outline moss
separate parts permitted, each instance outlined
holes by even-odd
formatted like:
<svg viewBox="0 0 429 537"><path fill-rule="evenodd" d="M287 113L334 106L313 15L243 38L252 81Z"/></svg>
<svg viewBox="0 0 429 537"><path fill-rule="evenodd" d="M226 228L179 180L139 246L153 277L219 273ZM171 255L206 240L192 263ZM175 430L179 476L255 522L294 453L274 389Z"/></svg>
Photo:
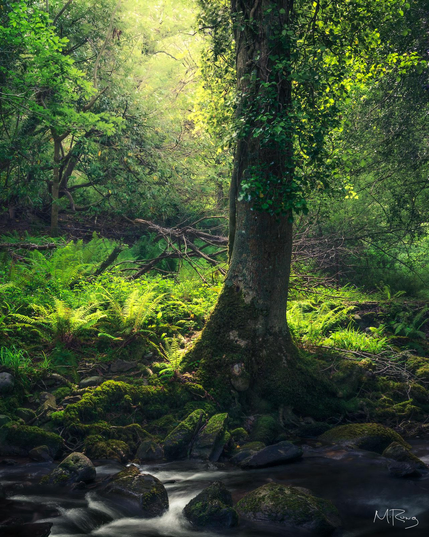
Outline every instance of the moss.
<svg viewBox="0 0 429 537"><path fill-rule="evenodd" d="M185 386L186 389L190 394L199 398L204 398L208 395L207 394L206 390L200 384L194 383L186 383Z"/></svg>
<svg viewBox="0 0 429 537"><path fill-rule="evenodd" d="M163 386L138 386L116 381L108 381L93 390L87 392L79 402L67 406L64 412L66 426L76 425L80 422L84 423L93 422L101 419L109 413L116 412L123 417L124 412L131 411L133 407L138 406L144 416L149 419L158 418L165 414L170 413L170 409L182 409L192 398L191 394L181 385L173 384L167 388Z"/></svg>
<svg viewBox="0 0 429 537"><path fill-rule="evenodd" d="M0 400L0 414L15 415L16 409L20 407L22 403L22 398L15 395L9 396L3 394Z"/></svg>
<svg viewBox="0 0 429 537"><path fill-rule="evenodd" d="M416 374L417 377L425 381L429 381L429 364L425 364L417 369Z"/></svg>
<svg viewBox="0 0 429 537"><path fill-rule="evenodd" d="M407 462L412 464L419 468L427 470L426 464L417 457L409 450L401 444L397 442L392 442L382 453L383 456L400 462Z"/></svg>
<svg viewBox="0 0 429 537"><path fill-rule="evenodd" d="M130 459L131 455L130 447L124 442L119 440L103 440L103 438L98 435L93 435L85 440L85 454L92 459L108 459L117 460L124 463Z"/></svg>
<svg viewBox="0 0 429 537"><path fill-rule="evenodd" d="M200 429L206 419L206 414L201 410L195 410L184 420L165 438L164 445L164 451L167 458L171 460L174 459L187 457L189 453L189 447L192 441Z"/></svg>
<svg viewBox="0 0 429 537"><path fill-rule="evenodd" d="M172 415L168 414L161 418L150 422L145 429L151 434L159 436L161 438L165 438L169 432L170 432L179 424L179 420Z"/></svg>
<svg viewBox="0 0 429 537"><path fill-rule="evenodd" d="M233 527L238 524L238 516L235 510L232 508L233 504L231 494L221 482L214 482L201 492L186 505L183 511L186 518L190 521L192 525L198 528L208 528L217 529Z"/></svg>
<svg viewBox="0 0 429 537"><path fill-rule="evenodd" d="M245 518L259 522L270 523L278 525L291 526L315 531L320 535L326 535L332 532L334 527L338 524L338 512L330 502L305 493L295 488L273 483L268 483L246 495L237 503L236 508L240 515Z"/></svg>
<svg viewBox="0 0 429 537"><path fill-rule="evenodd" d="M419 403L420 403L424 404L429 402L429 394L428 390L421 385L417 383L412 383L410 386L410 396Z"/></svg>
<svg viewBox="0 0 429 537"><path fill-rule="evenodd" d="M253 428L250 435L250 439L253 441L263 442L264 444L268 445L274 442L280 431L279 425L276 419L269 415L265 415L257 418Z"/></svg>
<svg viewBox="0 0 429 537"><path fill-rule="evenodd" d="M232 439L236 442L242 442L247 439L249 435L247 431L243 428L241 427L235 429L231 431L230 432Z"/></svg>
<svg viewBox="0 0 429 537"><path fill-rule="evenodd" d="M342 398L349 398L355 395L358 391L368 380L366 373L367 369L365 361L345 360L340 360L336 368L338 370L331 376L332 380L338 388L338 396Z"/></svg>
<svg viewBox="0 0 429 537"><path fill-rule="evenodd" d="M54 457L63 449L63 439L56 434L48 432L38 427L33 426L21 425L13 422L9 422L0 429L0 444L6 453L27 454L32 449L39 446L44 445L48 446L50 453Z"/></svg>
<svg viewBox="0 0 429 537"><path fill-rule="evenodd" d="M380 453L392 442L397 442L405 447L411 447L404 441L400 435L391 429L375 423L368 423L366 424L352 424L336 427L326 432L318 438L321 440L330 442L349 443L355 445L359 448Z"/></svg>
<svg viewBox="0 0 429 537"><path fill-rule="evenodd" d="M72 392L71 388L67 387L60 387L53 392L53 394L58 401L62 401L64 398L69 396Z"/></svg>
<svg viewBox="0 0 429 537"><path fill-rule="evenodd" d="M193 411L201 409L208 415L212 415L216 413L218 409L214 403L207 401L191 401L185 405L182 412L179 413L183 416L186 416L193 412Z"/></svg>
<svg viewBox="0 0 429 537"><path fill-rule="evenodd" d="M57 412L52 412L51 416L50 416L55 425L61 426L64 422L64 411L55 411Z"/></svg>
<svg viewBox="0 0 429 537"><path fill-rule="evenodd" d="M341 404L335 400L336 395L330 382L321 376L316 364L299 352L288 333L268 332L259 332L262 314L253 303L245 303L241 292L237 292L234 286L226 284L201 336L184 358L182 364L187 371L196 371L197 379L219 403L222 408L234 415L234 409L238 404L250 409L267 413L275 411L281 406L290 406L297 412L319 417L331 416L341 411ZM250 380L249 389L235 394L233 389L237 363L240 371L249 376ZM246 386L239 386L238 390L243 390Z"/></svg>
<svg viewBox="0 0 429 537"><path fill-rule="evenodd" d="M15 413L16 416L24 420L25 424L26 423L36 419L36 414L34 410L27 408L18 408Z"/></svg>
<svg viewBox="0 0 429 537"><path fill-rule="evenodd" d="M59 485L59 486L63 485L70 480L70 473L65 469L57 468L55 472L55 475L53 476L49 474L43 477L40 482L42 484L48 484Z"/></svg>

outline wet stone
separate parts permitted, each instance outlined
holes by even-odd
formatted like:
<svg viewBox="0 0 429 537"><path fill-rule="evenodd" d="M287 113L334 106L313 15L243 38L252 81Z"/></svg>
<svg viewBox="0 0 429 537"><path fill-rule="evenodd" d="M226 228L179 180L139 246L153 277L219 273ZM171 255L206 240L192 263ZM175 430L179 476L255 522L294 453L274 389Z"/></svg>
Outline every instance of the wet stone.
<svg viewBox="0 0 429 537"><path fill-rule="evenodd" d="M14 384L14 378L11 374L6 372L2 372L1 374L0 372L0 394L4 394L9 393L13 390Z"/></svg>
<svg viewBox="0 0 429 537"><path fill-rule="evenodd" d="M238 514L233 508L233 503L231 494L222 482L214 482L205 489L188 503L183 510L184 515L195 528L205 528L219 530L236 526L238 523Z"/></svg>
<svg viewBox="0 0 429 537"><path fill-rule="evenodd" d="M80 388L95 387L100 385L104 382L104 378L100 376L91 376L93 377L88 377L80 381L79 386Z"/></svg>

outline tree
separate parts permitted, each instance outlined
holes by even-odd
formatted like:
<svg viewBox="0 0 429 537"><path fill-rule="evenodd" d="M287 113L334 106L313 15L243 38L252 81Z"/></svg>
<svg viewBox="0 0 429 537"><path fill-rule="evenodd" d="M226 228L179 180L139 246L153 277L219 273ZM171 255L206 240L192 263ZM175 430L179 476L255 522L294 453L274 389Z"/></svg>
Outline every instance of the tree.
<svg viewBox="0 0 429 537"><path fill-rule="evenodd" d="M288 404L297 409L323 414L327 410L320 398L328 396L317 377L303 368L287 325L286 313L292 246L293 213L305 212L307 192L323 187L335 168L329 144L333 132L340 127L342 107L353 83L379 71L379 60L388 49L378 29L379 22L387 25L401 14L402 1L358 2L295 2L291 0L231 0L231 22L235 39L238 102L236 114L236 147L230 193L230 267L217 304L200 338L187 356L189 367L198 366L199 375L223 401L230 401L232 387L243 394L243 399L259 410ZM214 29L218 23L212 7L204 0L209 19L207 26Z"/></svg>
<svg viewBox="0 0 429 537"><path fill-rule="evenodd" d="M70 40L58 36L55 28L45 12L29 2L22 1L11 4L11 9L5 16L5 22L0 27L0 47L11 54L0 68L4 101L3 118L11 124L9 128L2 122L8 142L4 151L2 168L9 168L11 158L23 145L23 141L29 145L29 136L34 136L36 132L53 143L50 167L52 175L47 181L51 199L51 233L56 234L58 230L59 200L61 193L67 193L68 182L80 157L79 148L92 133L111 135L121 123L121 119L107 112L93 113L93 106L108 87L98 90L96 86L97 74L93 81L89 81L84 72L77 68L73 59L65 49ZM14 119L23 124L22 128L17 128ZM26 136L22 139L23 131Z"/></svg>

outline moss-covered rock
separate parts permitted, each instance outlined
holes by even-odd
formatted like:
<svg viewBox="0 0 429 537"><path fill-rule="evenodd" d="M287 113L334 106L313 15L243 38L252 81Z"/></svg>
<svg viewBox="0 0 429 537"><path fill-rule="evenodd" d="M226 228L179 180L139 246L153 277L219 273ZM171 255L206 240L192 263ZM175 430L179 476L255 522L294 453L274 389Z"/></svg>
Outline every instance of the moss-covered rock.
<svg viewBox="0 0 429 537"><path fill-rule="evenodd" d="M428 466L411 452L411 451L398 442L393 442L383 451L382 455L388 459L390 459L388 466L389 471L394 475L401 477L413 475L421 475L428 472Z"/></svg>
<svg viewBox="0 0 429 537"><path fill-rule="evenodd" d="M78 452L74 452L67 456L52 473L42 479L42 484L51 484L59 486L63 486L81 482L86 483L90 483L94 481L96 477L96 471L94 466L90 459L83 454Z"/></svg>
<svg viewBox="0 0 429 537"><path fill-rule="evenodd" d="M54 458L60 453L64 445L63 439L56 434L48 432L38 427L18 424L14 422L9 422L0 428L0 455L10 455L27 456L30 450L36 447L43 445L48 446L50 454Z"/></svg>
<svg viewBox="0 0 429 537"><path fill-rule="evenodd" d="M206 415L203 410L197 410L193 412L174 429L165 439L163 448L166 458L170 460L185 458L189 455L191 445L198 432L206 420Z"/></svg>
<svg viewBox="0 0 429 537"><path fill-rule="evenodd" d="M72 393L72 389L69 387L64 386L57 389L53 392L53 394L58 401L61 401Z"/></svg>
<svg viewBox="0 0 429 537"><path fill-rule="evenodd" d="M243 442L247 440L249 436L249 434L244 428L240 427L239 428L233 429L230 433L233 441L237 443Z"/></svg>
<svg viewBox="0 0 429 537"><path fill-rule="evenodd" d="M134 385L123 382L107 381L99 386L85 393L80 401L68 405L64 411L64 420L67 427L71 428L72 432L84 431L84 425L93 423L108 418L110 423L123 425L124 416L131 415L137 405L144 417L151 419L157 419L166 414L171 413L171 409L181 409L193 398L183 385L175 384L167 387L159 386ZM115 423L115 419L122 423Z"/></svg>
<svg viewBox="0 0 429 537"><path fill-rule="evenodd" d="M169 505L167 492L165 488L157 478L149 474L142 474L137 467L132 466L117 474L113 480L105 489L105 493L116 502L122 503L124 507L131 511L136 513L145 518L151 518L160 516L167 510Z"/></svg>
<svg viewBox="0 0 429 537"><path fill-rule="evenodd" d="M393 442L397 442L407 448L411 447L402 439L400 435L391 429L382 425L373 423L365 424L350 424L336 427L326 432L318 438L321 440L332 443L338 443L348 445L353 445L361 449L372 451L380 454Z"/></svg>
<svg viewBox="0 0 429 537"><path fill-rule="evenodd" d="M145 429L152 434L164 439L181 421L171 414L167 414L161 418L149 422Z"/></svg>
<svg viewBox="0 0 429 537"><path fill-rule="evenodd" d="M271 525L281 526L289 530L306 530L321 536L330 535L340 524L338 512L331 502L323 499L317 498L298 489L274 483L269 483L245 495L236 505L236 509L240 516L251 521Z"/></svg>
<svg viewBox="0 0 429 537"><path fill-rule="evenodd" d="M125 442L118 440L105 440L101 437L97 435L91 435L85 439L85 454L92 459L98 460L103 459L116 460L122 463L125 463L129 461L131 457L131 451L129 446Z"/></svg>
<svg viewBox="0 0 429 537"><path fill-rule="evenodd" d="M214 482L205 489L188 503L183 510L184 515L195 528L203 528L219 530L236 526L238 523L238 517L237 513L233 508L233 503L231 494L222 482Z"/></svg>
<svg viewBox="0 0 429 537"><path fill-rule="evenodd" d="M29 458L37 462L52 462L52 457L49 451L49 450L48 446L44 445L43 446L39 446L34 448L29 451Z"/></svg>
<svg viewBox="0 0 429 537"><path fill-rule="evenodd" d="M280 428L277 420L273 416L269 415L264 415L257 418L250 435L250 439L253 441L258 441L268 445L274 442L276 438L279 433Z"/></svg>
<svg viewBox="0 0 429 537"><path fill-rule="evenodd" d="M242 462L266 447L264 443L260 442L249 442L242 445L236 444L234 448L230 453L231 457L230 462L237 465L241 464Z"/></svg>
<svg viewBox="0 0 429 537"><path fill-rule="evenodd" d="M193 412L193 411L201 409L208 415L212 415L218 413L218 408L215 403L210 401L204 400L200 400L196 401L190 401L183 407L183 411L182 416L186 416Z"/></svg>
<svg viewBox="0 0 429 537"><path fill-rule="evenodd" d="M206 425L200 430L192 448L191 457L217 462L224 448L226 441L225 433L228 417L227 413L213 415Z"/></svg>
<svg viewBox="0 0 429 537"><path fill-rule="evenodd" d="M34 410L27 408L18 408L15 413L18 418L20 418L26 423L36 419L36 414Z"/></svg>
<svg viewBox="0 0 429 537"><path fill-rule="evenodd" d="M147 462L161 460L164 458L164 453L163 449L160 445L155 442L151 440L143 441L138 448L136 453L135 458L141 462Z"/></svg>

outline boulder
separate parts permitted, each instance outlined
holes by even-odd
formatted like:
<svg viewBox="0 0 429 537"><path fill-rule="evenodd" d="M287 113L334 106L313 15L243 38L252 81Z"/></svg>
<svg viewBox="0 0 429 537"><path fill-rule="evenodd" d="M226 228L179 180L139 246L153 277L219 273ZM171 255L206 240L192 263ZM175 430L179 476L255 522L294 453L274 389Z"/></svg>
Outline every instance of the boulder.
<svg viewBox="0 0 429 537"><path fill-rule="evenodd" d="M56 400L55 396L51 393L47 392L42 392L40 395L40 405L37 410L38 424L48 422L53 412L55 412L57 408Z"/></svg>
<svg viewBox="0 0 429 537"><path fill-rule="evenodd" d="M238 517L237 513L233 508L233 503L231 494L222 482L214 482L205 489L188 503L183 510L184 516L188 519L191 524L197 528L203 528L219 530L236 526L238 523Z"/></svg>
<svg viewBox="0 0 429 537"><path fill-rule="evenodd" d="M239 464L246 459L255 454L266 447L264 443L260 442L251 442L241 445L237 445L232 452L232 456L230 460L231 464Z"/></svg>
<svg viewBox="0 0 429 537"><path fill-rule="evenodd" d="M155 442L151 440L147 440L142 442L138 448L135 456L140 462L144 462L162 460L164 457L164 453L163 449L160 445Z"/></svg>
<svg viewBox="0 0 429 537"><path fill-rule="evenodd" d="M113 481L109 483L105 489L105 493L116 502L121 502L129 510L137 513L144 518L151 518L160 516L168 509L169 505L168 496L165 488L157 478L149 474L142 474L136 466L131 466L114 477Z"/></svg>
<svg viewBox="0 0 429 537"><path fill-rule="evenodd" d="M381 455L389 459L388 466L389 471L394 475L398 477L418 476L428 472L428 466L411 452L411 451L398 442L392 442L383 452Z"/></svg>
<svg viewBox="0 0 429 537"><path fill-rule="evenodd" d="M5 394L9 393L13 390L14 384L15 383L14 378L11 374L6 372L2 372L1 374L0 372L0 394Z"/></svg>
<svg viewBox="0 0 429 537"><path fill-rule="evenodd" d="M206 414L203 410L199 409L193 412L184 420L165 438L163 447L165 456L169 460L186 458L189 454L191 444L201 427L206 418Z"/></svg>
<svg viewBox="0 0 429 537"><path fill-rule="evenodd" d="M225 434L228 417L227 412L222 414L218 414L213 416L204 427L200 430L192 448L191 457L206 460L213 462L217 462L224 448L227 438Z"/></svg>
<svg viewBox="0 0 429 537"><path fill-rule="evenodd" d="M118 440L106 440L98 438L95 442L85 443L86 447L85 450L85 454L92 459L112 459L124 463L130 460L131 455L131 451L129 447L125 442Z"/></svg>
<svg viewBox="0 0 429 537"><path fill-rule="evenodd" d="M360 449L371 451L381 454L392 442L396 442L409 449L410 447L397 432L383 425L372 423L367 424L350 424L336 427L326 432L319 437L319 440L331 443L335 443L343 445L353 445Z"/></svg>
<svg viewBox="0 0 429 537"><path fill-rule="evenodd" d="M75 452L65 458L52 473L43 478L41 482L44 484L51 484L63 486L81 482L86 483L90 483L94 481L96 476L96 471L94 466L90 459L81 453Z"/></svg>
<svg viewBox="0 0 429 537"><path fill-rule="evenodd" d="M43 412L51 411L55 411L57 407L56 403L56 399L54 395L52 393L46 392L42 392L40 395L40 405L37 413L39 414Z"/></svg>
<svg viewBox="0 0 429 537"><path fill-rule="evenodd" d="M52 462L53 460L49 450L49 446L44 445L33 448L29 452L29 458L37 462Z"/></svg>
<svg viewBox="0 0 429 537"><path fill-rule="evenodd" d="M81 380L79 384L79 388L84 388L93 387L101 385L104 381L103 377L99 376L92 376Z"/></svg>
<svg viewBox="0 0 429 537"><path fill-rule="evenodd" d="M16 411L16 416L22 419L26 423L31 422L29 421L35 420L36 416L36 414L33 409L25 408L18 408Z"/></svg>
<svg viewBox="0 0 429 537"><path fill-rule="evenodd" d="M237 512L243 518L256 523L283 527L286 531L298 531L303 530L309 532L313 535L326 536L331 534L341 525L338 512L332 503L326 500L315 497L300 489L275 483L268 483L244 496L236 505Z"/></svg>
<svg viewBox="0 0 429 537"><path fill-rule="evenodd" d="M303 454L303 450L299 447L287 441L283 441L271 446L266 447L254 454L243 460L239 465L243 468L261 468L279 465L294 461L301 458Z"/></svg>
<svg viewBox="0 0 429 537"><path fill-rule="evenodd" d="M0 455L7 455L28 456L29 452L34 448L43 445L47 446L52 457L55 458L59 453L63 447L64 443L62 438L56 434L48 432L38 427L18 424L14 422L10 422L0 428Z"/></svg>
<svg viewBox="0 0 429 537"><path fill-rule="evenodd" d="M237 428L231 431L231 436L234 442L242 442L247 440L249 436L248 432L243 428L241 427L242 428Z"/></svg>

